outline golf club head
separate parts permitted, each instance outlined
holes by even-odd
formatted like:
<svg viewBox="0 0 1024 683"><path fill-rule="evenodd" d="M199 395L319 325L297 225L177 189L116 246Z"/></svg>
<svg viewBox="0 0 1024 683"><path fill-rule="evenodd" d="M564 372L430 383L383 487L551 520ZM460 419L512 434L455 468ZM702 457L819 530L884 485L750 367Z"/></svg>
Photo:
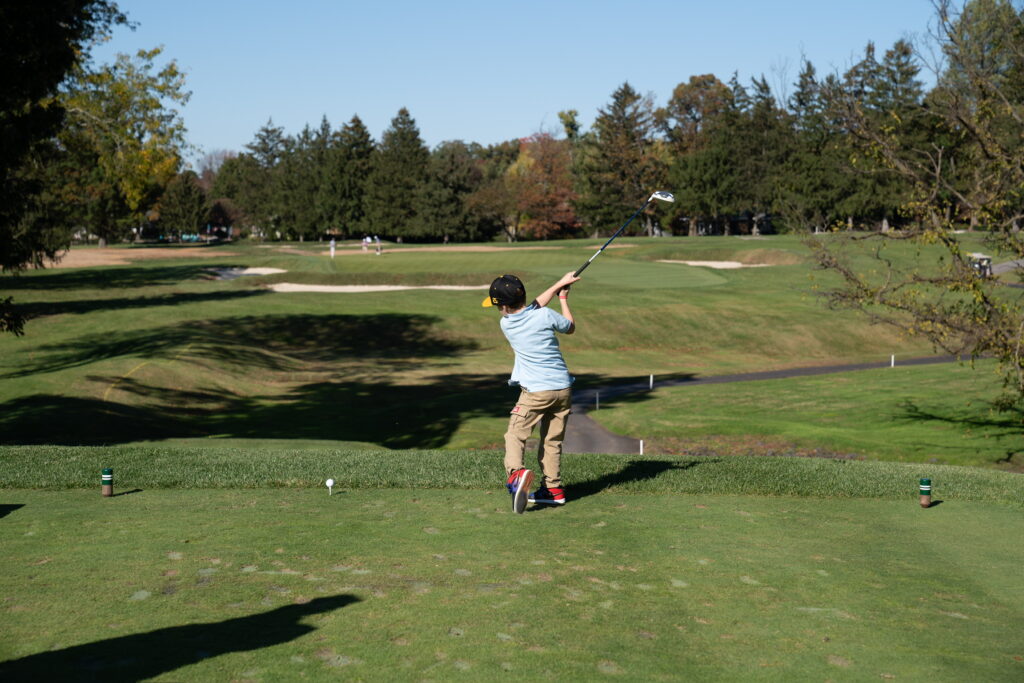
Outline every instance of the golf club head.
<svg viewBox="0 0 1024 683"><path fill-rule="evenodd" d="M673 203L674 201L674 195L666 191L656 191L652 194L650 199L659 199L657 200Z"/></svg>

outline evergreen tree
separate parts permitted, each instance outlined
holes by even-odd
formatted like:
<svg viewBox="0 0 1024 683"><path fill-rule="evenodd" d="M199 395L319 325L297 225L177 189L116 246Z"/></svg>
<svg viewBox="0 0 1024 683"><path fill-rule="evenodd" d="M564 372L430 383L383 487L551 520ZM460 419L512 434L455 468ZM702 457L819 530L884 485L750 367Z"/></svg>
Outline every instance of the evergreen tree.
<svg viewBox="0 0 1024 683"><path fill-rule="evenodd" d="M159 202L160 226L163 232L177 235L195 233L205 224L208 213L205 194L200 186L198 176L192 171L185 171L174 178L168 185Z"/></svg>
<svg viewBox="0 0 1024 683"><path fill-rule="evenodd" d="M597 230L608 230L621 224L622 217L631 215L637 207L664 180L664 166L655 144L653 103L650 98L640 95L626 82L613 93L611 103L599 112L594 124L592 134L587 136L581 150L580 170L582 176L581 193L576 203L580 216ZM645 224L650 230L650 218L645 216Z"/></svg>
<svg viewBox="0 0 1024 683"><path fill-rule="evenodd" d="M222 209L232 209L225 217L257 237L264 236L259 227L260 222L257 218L259 209L265 199L258 194L265 181L264 176L265 172L253 156L248 154L241 154L225 160L218 170L210 192L214 204L220 204Z"/></svg>
<svg viewBox="0 0 1024 683"><path fill-rule="evenodd" d="M369 175L365 192L366 228L368 233L399 238L407 237L415 231L416 207L415 198L419 196L428 179L429 152L422 140L414 120L404 106L392 120L389 128L384 132Z"/></svg>
<svg viewBox="0 0 1024 683"><path fill-rule="evenodd" d="M508 241L513 242L518 240L518 228L521 216L517 206L515 190L515 176L509 171L517 161L521 144L520 140L510 140L481 149L477 153L480 159L482 174L482 181L479 188L466 197L467 209L481 227L481 233L484 237L504 232Z"/></svg>
<svg viewBox="0 0 1024 683"><path fill-rule="evenodd" d="M366 190L375 147L371 136L359 117L355 115L333 137L326 154L319 202L323 208L325 224L337 230L345 237L364 234Z"/></svg>
<svg viewBox="0 0 1024 683"><path fill-rule="evenodd" d="M274 176L274 192L279 210L281 230L291 237L301 241L314 238L323 231L320 211L317 204L322 165L321 160L323 156L319 149L318 136L307 124L298 136L285 138L284 150Z"/></svg>
<svg viewBox="0 0 1024 683"><path fill-rule="evenodd" d="M287 151L287 140L283 128L272 125L274 121L270 120L256 132L253 142L245 146L249 153L239 156L251 158L252 163L240 163L237 169L245 172L245 181L250 184L244 191L245 197L231 197L237 200L252 222L252 227L258 235L272 236L281 224L282 208L278 192L279 184L280 164Z"/></svg>
<svg viewBox="0 0 1024 683"><path fill-rule="evenodd" d="M778 205L786 225L791 229L817 232L828 228L839 219L837 206L849 190L850 175L843 173L844 160L839 136L829 117L822 84L818 82L814 66L805 60L789 103L792 143L792 151L779 171L779 190Z"/></svg>
<svg viewBox="0 0 1024 683"><path fill-rule="evenodd" d="M699 235L703 229L728 231L728 216L738 209L746 154L743 141L749 97L734 75L728 87L720 86L716 79L703 77L691 81L691 88L677 88L672 105L661 117L674 152L669 171L669 186L675 189L677 200L673 208L677 216L687 220L689 235Z"/></svg>
<svg viewBox="0 0 1024 683"><path fill-rule="evenodd" d="M31 265L41 266L71 241L65 218L67 197L60 197L59 177L50 172L66 158L61 148L52 142L65 120L64 100L55 97L60 85L77 66L89 60L91 46L110 33L113 26L129 24L115 3L104 0L69 0L61 3L26 3L8 2L0 5L0 70L4 84L0 91L0 272L18 272ZM21 331L21 323L11 308L5 308L0 313L0 331Z"/></svg>
<svg viewBox="0 0 1024 683"><path fill-rule="evenodd" d="M482 233L479 219L471 211L466 199L481 186L483 179L482 164L472 148L461 141L453 141L440 144L431 154L427 181L421 188L416 204L416 218L411 226L410 235L417 238L468 241L479 239Z"/></svg>

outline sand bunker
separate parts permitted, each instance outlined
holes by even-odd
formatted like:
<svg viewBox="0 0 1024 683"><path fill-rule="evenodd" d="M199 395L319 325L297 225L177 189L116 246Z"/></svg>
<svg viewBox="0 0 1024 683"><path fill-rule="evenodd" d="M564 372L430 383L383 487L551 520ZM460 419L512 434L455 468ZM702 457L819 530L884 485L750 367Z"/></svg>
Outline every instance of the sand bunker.
<svg viewBox="0 0 1024 683"><path fill-rule="evenodd" d="M700 261L678 260L660 260L657 262L665 263L686 264L684 265L707 267L715 269L732 269L752 267L766 267L771 264L746 264L735 261Z"/></svg>
<svg viewBox="0 0 1024 683"><path fill-rule="evenodd" d="M269 286L272 291L279 292L310 292L333 293L355 293L400 291L418 289L425 289L455 291L480 290L488 290L490 285L470 286L457 286L447 285L425 286L377 285L312 285L288 283L278 283Z"/></svg>
<svg viewBox="0 0 1024 683"><path fill-rule="evenodd" d="M254 276L283 273L288 271L282 269L274 268L244 267L235 267L231 268L213 268L209 270L222 280L232 280L244 276Z"/></svg>

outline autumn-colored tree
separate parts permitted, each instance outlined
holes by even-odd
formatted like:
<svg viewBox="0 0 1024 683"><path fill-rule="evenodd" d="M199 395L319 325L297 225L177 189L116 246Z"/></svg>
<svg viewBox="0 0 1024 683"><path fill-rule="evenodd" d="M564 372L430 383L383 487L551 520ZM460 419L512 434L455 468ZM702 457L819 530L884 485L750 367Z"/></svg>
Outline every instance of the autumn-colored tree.
<svg viewBox="0 0 1024 683"><path fill-rule="evenodd" d="M170 105L185 105L190 95L185 89L184 76L173 59L159 68L155 63L163 48L149 50L139 50L134 57L119 54L114 63L93 68L79 66L62 88L59 98L67 113L66 123L59 137L73 164L84 171L69 180L83 210L82 217L92 232L100 236L102 242L123 235L130 224L140 222L168 182L176 175L187 145L183 119Z"/></svg>
<svg viewBox="0 0 1024 683"><path fill-rule="evenodd" d="M544 239L571 235L580 225L573 204L576 198L571 171L570 144L568 140L558 140L548 133L537 133L521 141L519 158L509 169L507 173L511 182L510 189L515 198L515 203L521 219L521 230L532 237Z"/></svg>

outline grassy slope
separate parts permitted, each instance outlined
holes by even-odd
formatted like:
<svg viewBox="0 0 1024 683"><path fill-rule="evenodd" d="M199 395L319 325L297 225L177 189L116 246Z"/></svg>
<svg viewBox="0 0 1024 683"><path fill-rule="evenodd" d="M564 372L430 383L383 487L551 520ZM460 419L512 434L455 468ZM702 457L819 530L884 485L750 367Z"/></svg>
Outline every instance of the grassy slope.
<svg viewBox="0 0 1024 683"><path fill-rule="evenodd" d="M156 261L112 268L44 271L4 282L36 317L24 338L0 337L0 396L5 408L0 424L6 442L53 441L57 425L66 443L205 437L275 439L323 439L374 444L390 448L496 446L509 393L502 386L512 359L491 311L479 307L481 292L410 292L350 295L268 293L257 285L273 281L425 283L486 283L495 272L520 272L532 292L583 261L597 245L574 242L543 245L554 248L485 253L409 250L384 255L327 258L321 245L284 250L232 244L221 259ZM798 263L804 248L791 237L768 240L626 240L636 246L606 251L573 295L581 330L563 345L581 387L649 373L678 376L876 358L881 350L924 355L928 350L850 316L823 310L810 293L809 270ZM794 264L738 271L718 271L654 262L663 258L723 258L728 257ZM206 279L206 268L243 265L287 268L287 274L226 282Z"/></svg>

